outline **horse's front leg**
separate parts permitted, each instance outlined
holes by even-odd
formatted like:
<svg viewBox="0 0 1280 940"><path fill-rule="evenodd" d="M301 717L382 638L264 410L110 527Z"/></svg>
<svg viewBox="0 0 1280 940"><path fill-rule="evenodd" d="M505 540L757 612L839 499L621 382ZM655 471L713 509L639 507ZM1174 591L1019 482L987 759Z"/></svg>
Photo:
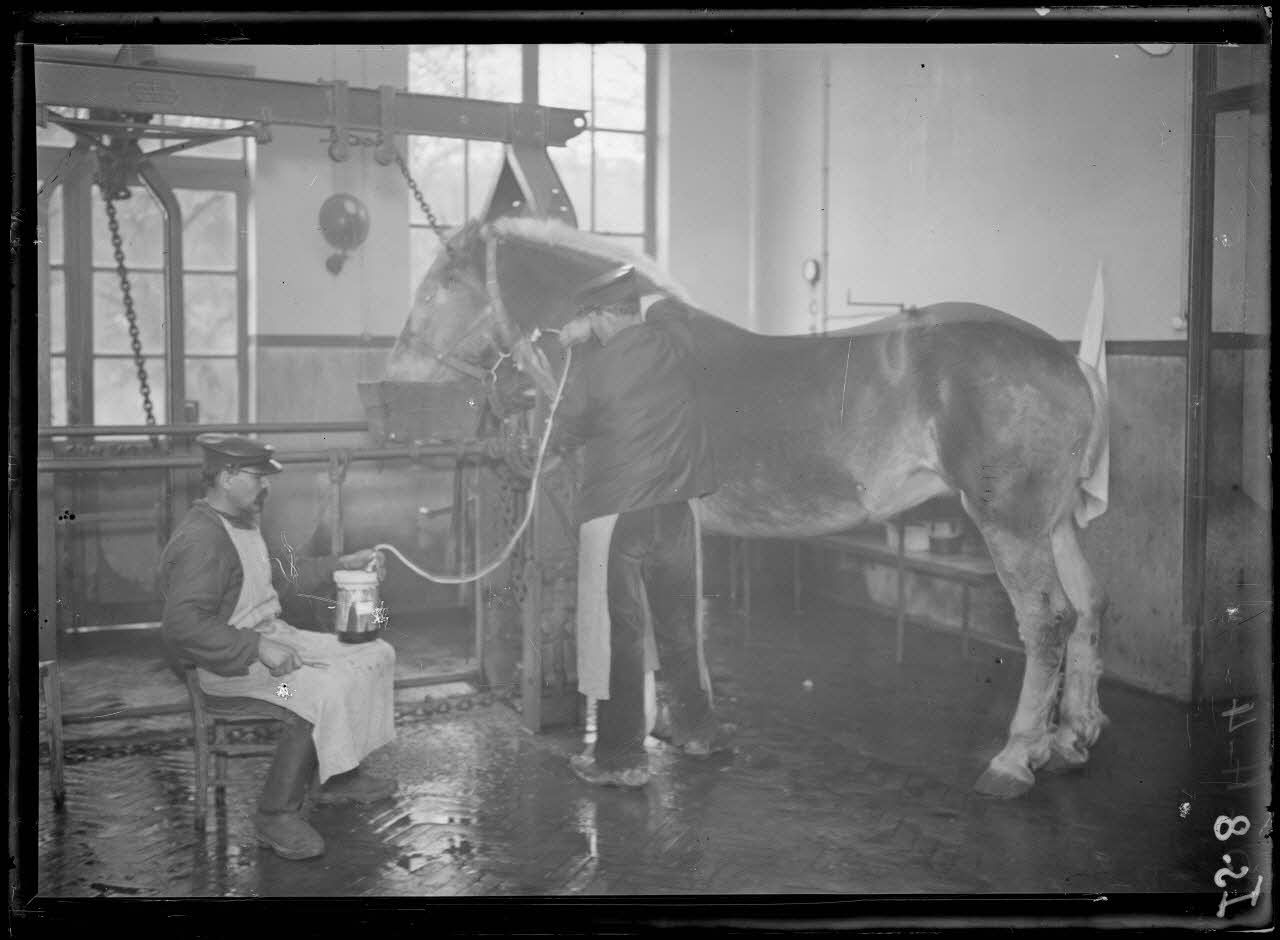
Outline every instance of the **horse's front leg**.
<svg viewBox="0 0 1280 940"><path fill-rule="evenodd" d="M1026 663L1020 696L1006 745L993 759L974 787L981 793L998 798L1011 798L1022 795L1035 783L1034 771L1050 760L1054 730L1051 722L1059 694L1059 674L1064 654L1065 638L1074 614L1057 576L1049 539L1021 537L993 523L983 522L981 528L1001 580L1010 596L1026 653Z"/></svg>

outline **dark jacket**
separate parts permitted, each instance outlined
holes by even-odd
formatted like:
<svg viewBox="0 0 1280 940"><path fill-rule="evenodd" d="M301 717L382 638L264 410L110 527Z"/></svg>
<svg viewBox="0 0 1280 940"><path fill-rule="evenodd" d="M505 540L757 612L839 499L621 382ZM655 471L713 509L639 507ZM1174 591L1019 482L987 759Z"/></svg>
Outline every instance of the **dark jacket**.
<svg viewBox="0 0 1280 940"><path fill-rule="evenodd" d="M195 502L180 523L162 553L157 582L163 598L162 635L169 653L179 663L192 663L220 676L244 675L258 656L259 635L254 631L234 628L228 623L237 603L243 581L243 570L235 548L220 519L222 515L202 499ZM298 575L294 584L288 582L272 560L273 581L279 593L319 590L330 582L337 565L336 557L293 558ZM231 524L245 527L246 523L227 516ZM288 558L282 560L285 570L289 570Z"/></svg>
<svg viewBox="0 0 1280 940"><path fill-rule="evenodd" d="M697 411L691 333L687 324L689 309L673 300L662 300L651 306L644 323L624 329L603 346L594 336L573 349L573 363L553 425L552 444L559 449L584 446L583 479L575 514L578 523L601 516L700 497L714 491L718 485L707 433Z"/></svg>

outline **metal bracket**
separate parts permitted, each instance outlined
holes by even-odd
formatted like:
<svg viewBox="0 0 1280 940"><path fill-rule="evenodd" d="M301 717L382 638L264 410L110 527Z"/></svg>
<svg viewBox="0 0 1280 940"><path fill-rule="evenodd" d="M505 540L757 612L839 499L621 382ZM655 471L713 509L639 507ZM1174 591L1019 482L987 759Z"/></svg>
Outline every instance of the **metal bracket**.
<svg viewBox="0 0 1280 940"><path fill-rule="evenodd" d="M271 121L271 111L269 107L263 106L260 110L261 117L255 129L255 136L258 143L264 145L272 143L273 138L270 127Z"/></svg>
<svg viewBox="0 0 1280 940"><path fill-rule="evenodd" d="M487 221L508 215L531 215L537 217L558 219L573 227L577 226L576 216L563 184L545 147L529 144L512 144L507 147L502 168L482 217Z"/></svg>
<svg viewBox="0 0 1280 940"><path fill-rule="evenodd" d="M386 166L395 162L396 158L395 139L395 111L396 89L389 85L380 85L379 90L379 98L381 125L378 145L374 151L374 158L381 165Z"/></svg>
<svg viewBox="0 0 1280 940"><path fill-rule="evenodd" d="M331 107L333 121L328 155L336 162L344 162L349 159L350 149L348 141L349 127L349 87L347 82L339 80L331 83L332 96Z"/></svg>
<svg viewBox="0 0 1280 940"><path fill-rule="evenodd" d="M335 449L329 453L328 468L329 479L333 483L339 484L345 481L351 461L351 451L344 449Z"/></svg>

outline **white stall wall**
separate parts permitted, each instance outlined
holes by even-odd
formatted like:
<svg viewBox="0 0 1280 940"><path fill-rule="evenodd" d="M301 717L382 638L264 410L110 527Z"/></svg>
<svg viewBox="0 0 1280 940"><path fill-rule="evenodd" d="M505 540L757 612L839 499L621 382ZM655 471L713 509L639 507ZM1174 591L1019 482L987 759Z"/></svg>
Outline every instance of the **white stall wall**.
<svg viewBox="0 0 1280 940"><path fill-rule="evenodd" d="M664 46L659 54L659 96L657 190L658 260L687 288L703 308L740 325L752 326L752 279L743 275L750 270L756 230L754 188L756 147L752 143L755 112L751 107L752 51L744 47L674 46Z"/></svg>
<svg viewBox="0 0 1280 940"><path fill-rule="evenodd" d="M972 300L1012 312L1062 338L1078 338L1097 262L1104 262L1112 338L1172 339L1185 294L1187 143L1187 52L1182 46L1165 58L1154 58L1129 45L849 47L831 49L831 153L831 233L833 310L848 294L920 305L945 300Z"/></svg>
<svg viewBox="0 0 1280 940"><path fill-rule="evenodd" d="M821 288L830 315L853 312L846 300L916 304L965 299L1005 309L1065 339L1077 338L1099 260L1104 264L1112 339L1180 340L1185 291L1189 67L1185 46L1159 59L1126 44L1040 46L878 46L664 47L671 89L669 123L664 129L669 185L659 198L672 272L700 286L705 306L727 318L772 334L808 331L814 297L800 275L804 259L821 256L825 236L831 264ZM739 292L718 283L731 273L749 283L750 315L737 314ZM823 203L823 153L829 153L828 198ZM824 90L823 59L828 61L830 88ZM745 227L751 234L747 243L732 236ZM702 269L714 263L716 284ZM742 166L751 168L741 194Z"/></svg>

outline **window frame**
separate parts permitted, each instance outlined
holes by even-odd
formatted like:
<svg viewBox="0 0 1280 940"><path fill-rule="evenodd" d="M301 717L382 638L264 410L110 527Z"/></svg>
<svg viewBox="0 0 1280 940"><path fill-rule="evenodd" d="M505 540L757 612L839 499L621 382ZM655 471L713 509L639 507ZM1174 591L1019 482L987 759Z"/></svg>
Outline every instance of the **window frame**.
<svg viewBox="0 0 1280 940"><path fill-rule="evenodd" d="M656 218L658 74L658 47L653 44L643 44L645 59L645 125L643 130L623 129L594 125L588 111L588 123L580 133L592 135L596 132L629 134L643 138L644 168L641 232L616 232L596 229L595 225L597 201L596 180L596 144L592 137L590 178L591 200L587 219L578 218L579 230L595 233L607 238L642 238L644 253L652 258L657 254ZM539 69L541 44L521 44L521 99L524 104L539 105ZM485 207L470 207L471 166L469 142L464 141L464 157L462 187L464 221L474 217ZM409 222L411 245L413 230L431 230L416 206L410 205ZM463 44L462 97L469 95L468 56L470 47L477 44ZM600 43L589 43L593 55L592 80L594 86L594 50ZM458 223L443 225L445 231L453 231ZM406 86L408 82L408 59L406 59Z"/></svg>
<svg viewBox="0 0 1280 940"><path fill-rule="evenodd" d="M56 189L62 189L62 259L56 265L51 258L42 265L51 282L53 271L63 271L65 348L60 354L48 349L52 382L52 364L57 357L65 360L66 427L94 426L94 376L98 359L132 359L131 354L99 353L93 349L93 276L98 271L93 258L93 212L102 213L101 201L92 195L94 161L87 151L45 145L37 148L37 170L40 179L57 181L38 195L38 211L42 224L47 225L49 201ZM186 424L185 402L190 396L185 376L188 359L226 359L235 362L237 397L235 423L247 422L249 411L249 264L248 205L250 182L244 159L168 155L151 158L152 164L173 191L188 190L226 192L233 194L236 226L236 269L216 272L236 277L236 341L234 354L190 354L182 342L183 367L176 379L169 361L171 349L143 351L149 361L159 359L165 364L165 413L157 415L157 424ZM185 341L185 303L183 312L164 311L166 331L177 329ZM184 244L183 275L207 273L204 268L187 267ZM52 318L51 296L40 298ZM129 268L154 273L156 269L148 264L137 268ZM51 423L59 418L50 411Z"/></svg>

